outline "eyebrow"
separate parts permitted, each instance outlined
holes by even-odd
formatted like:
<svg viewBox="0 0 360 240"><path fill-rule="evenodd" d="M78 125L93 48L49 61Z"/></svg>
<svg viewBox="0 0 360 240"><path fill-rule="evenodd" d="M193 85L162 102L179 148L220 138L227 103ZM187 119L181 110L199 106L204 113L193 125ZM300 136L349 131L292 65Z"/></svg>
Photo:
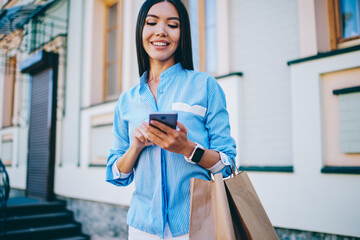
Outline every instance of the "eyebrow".
<svg viewBox="0 0 360 240"><path fill-rule="evenodd" d="M171 20L176 20L180 21L181 20L177 17L170 17L166 19ZM148 13L147 17L151 17L156 18L158 19L159 17L157 15L149 14Z"/></svg>

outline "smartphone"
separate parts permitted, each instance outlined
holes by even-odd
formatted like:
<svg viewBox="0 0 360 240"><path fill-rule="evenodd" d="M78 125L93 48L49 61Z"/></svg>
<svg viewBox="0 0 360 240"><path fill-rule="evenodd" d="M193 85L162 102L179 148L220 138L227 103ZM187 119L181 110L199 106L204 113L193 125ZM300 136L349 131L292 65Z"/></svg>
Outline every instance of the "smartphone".
<svg viewBox="0 0 360 240"><path fill-rule="evenodd" d="M155 120L160 122L174 129L176 129L177 123L178 114L176 113L151 113L149 116L149 123L151 120Z"/></svg>

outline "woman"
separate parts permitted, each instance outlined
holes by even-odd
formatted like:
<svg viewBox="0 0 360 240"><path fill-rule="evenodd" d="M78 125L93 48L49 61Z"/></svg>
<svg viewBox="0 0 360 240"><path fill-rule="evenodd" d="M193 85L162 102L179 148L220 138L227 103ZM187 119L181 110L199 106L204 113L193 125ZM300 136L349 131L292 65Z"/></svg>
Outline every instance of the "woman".
<svg viewBox="0 0 360 240"><path fill-rule="evenodd" d="M206 73L193 71L189 17L185 8L179 0L147 0L140 9L136 30L136 40L140 79L140 83L120 96L115 109L113 134L115 138L107 160L107 181L119 186L126 186L136 179L135 187L127 217L129 228L129 239L188 239L190 199L190 178L210 180L210 173L221 172L225 177L231 173L230 161L236 157L235 141L230 136L230 128L224 93L214 78ZM155 112L178 112L178 129L173 129L157 121L147 122L149 114Z"/></svg>

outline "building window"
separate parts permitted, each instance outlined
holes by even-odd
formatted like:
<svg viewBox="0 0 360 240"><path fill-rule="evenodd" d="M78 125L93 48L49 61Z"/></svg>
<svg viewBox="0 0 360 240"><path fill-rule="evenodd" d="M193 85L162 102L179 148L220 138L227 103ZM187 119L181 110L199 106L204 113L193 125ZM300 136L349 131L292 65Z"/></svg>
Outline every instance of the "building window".
<svg viewBox="0 0 360 240"><path fill-rule="evenodd" d="M355 37L359 37L360 33L360 0L340 0L340 17L341 15L340 22L342 31L341 32L342 36L341 34L342 39L346 39Z"/></svg>
<svg viewBox="0 0 360 240"><path fill-rule="evenodd" d="M122 21L122 1L107 1L106 23L105 46L105 55L104 78L104 101L116 99L119 95L121 91L121 69L122 63L121 58L122 48L122 27L121 29Z"/></svg>
<svg viewBox="0 0 360 240"><path fill-rule="evenodd" d="M355 68L336 72L328 73L322 75L322 93L324 133L324 148L325 166L330 167L360 167L360 130L359 126L360 118L360 68Z"/></svg>
<svg viewBox="0 0 360 240"><path fill-rule="evenodd" d="M216 0L189 0L184 2L189 12L192 40L192 44L194 67L196 70L205 71L212 73L217 73L217 53L216 18Z"/></svg>
<svg viewBox="0 0 360 240"><path fill-rule="evenodd" d="M1 159L4 165L7 166L11 166L13 161L13 135L11 134L6 134L1 136Z"/></svg>
<svg viewBox="0 0 360 240"><path fill-rule="evenodd" d="M341 47L341 44L346 42L353 41L357 46L360 42L354 40L360 39L360 0L329 0L330 24L331 48L334 49Z"/></svg>
<svg viewBox="0 0 360 240"><path fill-rule="evenodd" d="M8 127L13 125L14 107L14 97L16 70L16 57L12 57L7 59L5 66L5 70L3 98L3 104L2 123L2 127Z"/></svg>
<svg viewBox="0 0 360 240"><path fill-rule="evenodd" d="M90 141L91 153L90 166L106 166L106 155L108 151L112 144L113 134L112 136L113 117L114 117L112 113L108 114L98 115L91 117Z"/></svg>

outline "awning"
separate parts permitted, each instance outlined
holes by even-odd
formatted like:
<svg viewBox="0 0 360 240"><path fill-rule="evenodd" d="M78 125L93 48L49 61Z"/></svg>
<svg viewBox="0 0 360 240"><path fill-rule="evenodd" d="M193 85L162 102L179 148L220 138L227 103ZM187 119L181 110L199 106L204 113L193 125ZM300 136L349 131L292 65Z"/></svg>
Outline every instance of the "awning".
<svg viewBox="0 0 360 240"><path fill-rule="evenodd" d="M38 15L44 11L52 4L59 0L51 0L47 2L47 3L39 5L40 4L32 4L17 6L10 8L2 10L0 14L0 35L6 35L18 29L21 29L26 24L33 18Z"/></svg>

